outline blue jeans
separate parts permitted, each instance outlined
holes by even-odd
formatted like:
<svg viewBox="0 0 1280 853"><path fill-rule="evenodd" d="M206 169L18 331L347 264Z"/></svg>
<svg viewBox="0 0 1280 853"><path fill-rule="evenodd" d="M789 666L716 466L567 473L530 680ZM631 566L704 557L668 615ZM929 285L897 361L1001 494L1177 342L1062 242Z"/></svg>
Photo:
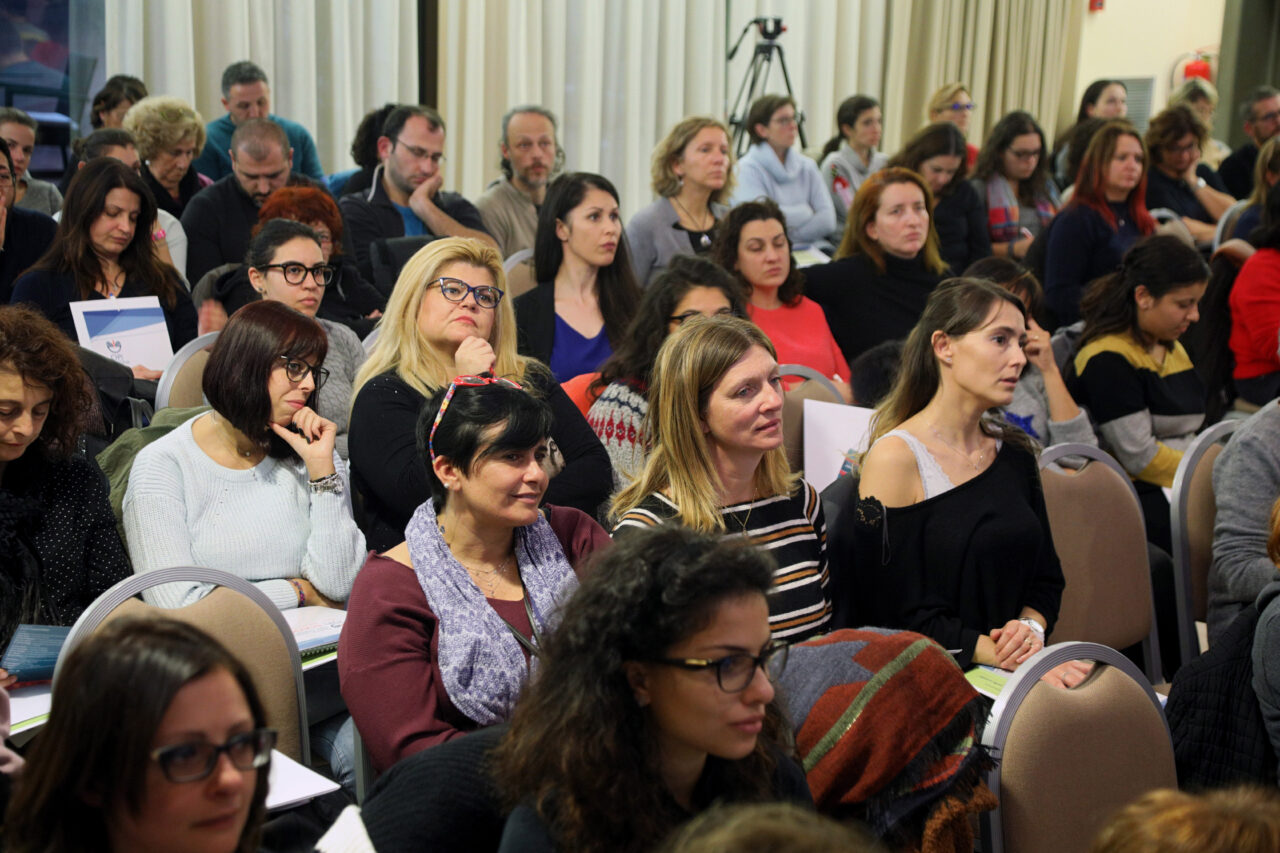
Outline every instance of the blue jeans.
<svg viewBox="0 0 1280 853"><path fill-rule="evenodd" d="M354 726L340 692L336 662L329 662L304 673L311 751L328 762L332 777L351 794L355 792Z"/></svg>

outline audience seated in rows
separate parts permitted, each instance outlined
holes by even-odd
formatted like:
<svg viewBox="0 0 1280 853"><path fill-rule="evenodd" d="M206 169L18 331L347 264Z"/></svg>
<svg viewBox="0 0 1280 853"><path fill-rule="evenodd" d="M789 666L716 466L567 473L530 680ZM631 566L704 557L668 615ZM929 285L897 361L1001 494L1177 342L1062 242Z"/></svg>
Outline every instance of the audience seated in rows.
<svg viewBox="0 0 1280 853"><path fill-rule="evenodd" d="M939 254L938 236L931 219L932 197L924 178L904 168L889 168L871 175L859 189L835 261L805 268L805 294L823 307L827 322L846 360L850 362L882 341L904 338L920 317L927 299L948 269Z"/></svg>
<svg viewBox="0 0 1280 853"><path fill-rule="evenodd" d="M371 554L357 577L338 653L343 692L376 770L385 770L401 758L469 732L507 720L529 674L529 666L574 590L586 556L610 543L605 530L578 509L538 505L549 483L546 465L553 415L549 406L504 378L461 377L433 394L416 423L417 444L423 451L431 495L415 512L406 529L404 541L382 554Z"/></svg>
<svg viewBox="0 0 1280 853"><path fill-rule="evenodd" d="M1018 260L1024 258L1034 238L1044 230L1062 206L1058 190L1051 179L1043 131L1031 115L1022 110L1005 115L988 134L974 170L973 184L987 209L988 228L993 254Z"/></svg>
<svg viewBox="0 0 1280 853"><path fill-rule="evenodd" d="M1214 238L1216 222L1233 202L1218 174L1199 161L1200 151L1209 138L1209 130L1188 106L1172 106L1151 119L1145 135L1146 147L1151 160L1146 196L1146 206L1149 210L1166 209L1178 214L1198 244L1210 244Z"/></svg>
<svg viewBox="0 0 1280 853"><path fill-rule="evenodd" d="M133 136L139 155L143 161L142 178L154 196L157 207L180 219L193 196L212 183L210 179L197 172L192 163L205 145L205 132L201 115L185 101L171 96L149 96L138 102L126 113L123 128Z"/></svg>
<svg viewBox="0 0 1280 853"><path fill-rule="evenodd" d="M260 67L250 61L238 61L228 66L221 76L221 103L227 114L206 124L207 142L192 165L196 170L214 181L218 181L233 171L236 154L232 139L235 129L247 120L268 119L282 128L287 136L287 148L292 150L295 171L320 182L325 176L314 141L309 131L299 124L271 113L271 94L267 76Z"/></svg>
<svg viewBox="0 0 1280 853"><path fill-rule="evenodd" d="M248 119L238 125L232 136L232 171L191 199L182 214L181 220L189 241L187 271L188 281L195 283L211 270L225 264L242 262L250 242L252 231L259 219L259 209L272 192L288 184L309 181L303 176L292 172L293 154L283 129L269 119Z"/></svg>
<svg viewBox="0 0 1280 853"><path fill-rule="evenodd" d="M32 177L28 167L34 150L38 123L29 115L16 107L0 107L0 143L6 145L13 163L16 182L14 186L15 202L13 206L45 214L50 216L61 208L63 201L61 194L53 184Z"/></svg>
<svg viewBox="0 0 1280 853"><path fill-rule="evenodd" d="M766 95L753 102L745 119L751 146L737 163L736 186L732 198L732 206L766 196L776 202L790 224L789 237L794 244L802 246L823 242L836 226L835 209L817 166L811 159L793 148L798 134L798 112L793 98L782 95Z"/></svg>
<svg viewBox="0 0 1280 853"><path fill-rule="evenodd" d="M13 284L12 303L30 303L61 328L70 340L77 339L70 306L72 301L153 295L159 297L172 347L175 351L196 335L196 312L177 272L156 257L151 236L157 214L152 195L135 171L114 158L102 157L84 166L72 181L53 243L39 261ZM135 365L132 372L140 378L156 379L164 365Z"/></svg>
<svg viewBox="0 0 1280 853"><path fill-rule="evenodd" d="M1261 146L1280 132L1280 91L1265 85L1256 88L1250 92L1240 106L1240 116L1245 134L1250 140L1237 148L1222 161L1218 174L1229 192L1237 199L1247 198L1252 191L1254 170Z"/></svg>
<svg viewBox="0 0 1280 853"><path fill-rule="evenodd" d="M551 434L565 467L553 478L545 496L549 504L574 507L593 516L613 486L608 456L582 414L554 380L545 365L517 354L514 312L502 293L505 277L497 250L487 243L463 238L437 240L418 251L401 272L367 361L357 374L349 438L354 483L363 498L369 547L381 552L402 542L406 524L430 492L426 467L416 446L415 429L420 409L436 389L446 387L455 376L489 373L518 382L550 404L554 416Z"/></svg>
<svg viewBox="0 0 1280 853"><path fill-rule="evenodd" d="M691 319L662 344L655 363L648 424L652 446L641 474L616 495L612 503L615 540L646 528L675 524L705 533L746 538L771 555L776 566L769 595L769 625L776 639L792 643L823 631L831 619L823 514L816 490L790 471L782 444L782 388L772 344L759 328L740 318L718 316Z"/></svg>
<svg viewBox="0 0 1280 853"><path fill-rule="evenodd" d="M682 255L704 255L709 253L717 231L728 212L727 202L732 194L734 185L733 166L728 129L720 120L708 116L693 116L679 122L654 149L651 170L651 187L658 198L635 214L627 225L626 237L637 284L647 287L675 257Z"/></svg>
<svg viewBox="0 0 1280 853"><path fill-rule="evenodd" d="M513 300L520 353L548 365L557 381L563 382L578 375L596 372L619 343L640 299L622 226L617 191L606 178L592 173L574 172L561 175L552 183L540 211L533 265L538 286Z"/></svg>
<svg viewBox="0 0 1280 853"><path fill-rule="evenodd" d="M558 123L553 113L537 104L514 107L503 116L501 137L499 141L501 177L492 182L475 202L485 228L495 240L502 255L507 258L521 250L532 250L535 245L539 207L545 200L548 183L563 167L564 154L557 139Z"/></svg>
<svg viewBox="0 0 1280 853"><path fill-rule="evenodd" d="M1055 143L1051 163L1054 177L1064 190L1076 182L1078 170L1070 168L1073 147L1077 150L1077 158L1083 154L1083 146L1075 137L1078 130L1091 119L1100 119L1104 120L1123 119L1127 116L1127 86L1120 80L1099 79L1089 84L1082 96L1075 123L1062 132Z"/></svg>
<svg viewBox="0 0 1280 853"><path fill-rule="evenodd" d="M13 281L43 255L53 241L57 228L56 221L41 212L15 207L14 200L18 174L7 146L0 144L0 304L7 304L11 299Z"/></svg>
<svg viewBox="0 0 1280 853"><path fill-rule="evenodd" d="M836 116L837 134L823 146L820 171L830 193L836 216L836 226L828 241L837 246L845 228L849 210L859 186L870 174L888 165L889 155L877 150L881 139L883 119L879 101L865 95L853 95L840 103Z"/></svg>
<svg viewBox="0 0 1280 853"><path fill-rule="evenodd" d="M644 466L649 440L646 427L653 367L659 349L668 336L696 317L721 315L746 316L747 308L738 282L721 267L705 259L678 255L653 281L646 290L619 348L603 365L587 391L595 397L587 414L588 421L608 452L612 464L615 488L620 488L640 473Z"/></svg>
<svg viewBox="0 0 1280 853"><path fill-rule="evenodd" d="M732 209L722 225L711 255L723 268L732 272L747 298L747 315L772 342L779 363L800 365L811 368L832 380L847 402L852 399L848 383L849 367L827 324L822 308L804 295L804 275L794 264L784 215L774 202L766 198L741 204Z"/></svg>
<svg viewBox="0 0 1280 853"><path fill-rule="evenodd" d="M952 274L959 274L972 263L991 255L985 204L967 179L968 169L965 160L965 139L957 126L950 122L934 122L917 132L889 162L889 166L906 168L922 176L928 184L934 199L931 223L938 236L940 255Z"/></svg>
<svg viewBox="0 0 1280 853"><path fill-rule="evenodd" d="M496 241L485 232L480 214L473 205L460 194L443 190L445 125L440 115L429 107L400 105L387 116L377 141L380 164L367 191L346 194L338 201L346 227L348 247L366 281L373 281L370 247L374 241L404 236L446 237L451 236L472 237L496 247Z"/></svg>

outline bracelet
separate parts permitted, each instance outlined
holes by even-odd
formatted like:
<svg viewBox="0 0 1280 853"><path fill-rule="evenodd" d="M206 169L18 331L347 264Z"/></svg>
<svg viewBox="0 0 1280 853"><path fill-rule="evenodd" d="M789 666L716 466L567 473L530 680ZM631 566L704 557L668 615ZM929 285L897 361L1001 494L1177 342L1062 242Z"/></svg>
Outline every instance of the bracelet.
<svg viewBox="0 0 1280 853"><path fill-rule="evenodd" d="M298 598L297 606L302 607L306 605L306 600L305 591L297 579L289 578L288 580L295 590Z"/></svg>
<svg viewBox="0 0 1280 853"><path fill-rule="evenodd" d="M1042 646L1045 644L1045 630L1035 619L1028 617L1024 617L1017 620L1029 627L1032 633L1039 641Z"/></svg>
<svg viewBox="0 0 1280 853"><path fill-rule="evenodd" d="M312 494L332 493L340 496L344 494L344 484L340 475L335 471L334 473L309 481L309 487Z"/></svg>

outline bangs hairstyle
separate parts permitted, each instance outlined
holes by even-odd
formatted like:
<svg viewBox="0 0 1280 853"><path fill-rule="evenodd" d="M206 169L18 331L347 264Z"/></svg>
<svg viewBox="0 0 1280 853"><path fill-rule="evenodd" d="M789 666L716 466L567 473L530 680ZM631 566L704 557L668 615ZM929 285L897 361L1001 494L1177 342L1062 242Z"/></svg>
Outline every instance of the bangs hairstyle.
<svg viewBox="0 0 1280 853"><path fill-rule="evenodd" d="M918 256L929 271L939 275L945 274L949 269L940 254L940 242L934 222L935 201L927 182L922 176L909 169L898 167L887 167L870 175L859 187L850 208L845 230L835 258L839 259L859 255L869 257L882 274L887 270L884 253L879 243L871 238L866 227L875 221L884 191L891 185L912 183L921 190L928 213L928 226L925 244Z"/></svg>
<svg viewBox="0 0 1280 853"><path fill-rule="evenodd" d="M734 159L729 130L722 121L710 116L693 116L684 119L675 125L654 149L651 162L651 187L656 195L667 198L678 195L683 180L675 174L674 167L682 158L686 149L700 132L707 128L715 128L724 133L726 145L728 150L725 183L723 187L713 192L708 200L712 203L727 204L735 185L734 174Z"/></svg>
<svg viewBox="0 0 1280 853"><path fill-rule="evenodd" d="M751 222L775 220L780 224L787 243L789 269L787 278L778 289L778 296L784 305L794 306L804 294L804 279L791 254L791 241L788 234L785 216L775 201L766 197L734 206L716 230L715 240L710 252L711 258L735 278L748 302L754 287L745 278L739 269L739 260L741 233L745 226Z"/></svg>
<svg viewBox="0 0 1280 853"><path fill-rule="evenodd" d="M34 445L47 459L64 460L76 451L78 438L86 426L94 407L95 397L73 346L62 331L38 311L19 305L0 305L0 369L11 369L18 373L27 387L38 382L53 393L47 418Z"/></svg>
<svg viewBox="0 0 1280 853"><path fill-rule="evenodd" d="M434 443L437 458L447 458L465 477L470 475L472 465L508 451L526 451L550 438L553 416L549 405L524 391L499 385L460 386L455 389L449 407L435 432ZM445 508L449 492L436 474L431 463L429 444L431 430L448 388L443 386L435 392L420 411L415 432L418 451L426 469L432 498L437 514ZM496 428L501 428L496 434L489 435Z"/></svg>
<svg viewBox="0 0 1280 853"><path fill-rule="evenodd" d="M700 532L717 533L725 531L720 509L720 479L713 464L702 422L713 387L753 347L760 347L776 360L776 352L769 338L749 320L733 317L693 318L663 342L654 365L644 430L653 445L641 474L613 499L612 514L619 518L653 492L665 491L680 509L681 524ZM790 470L783 446L767 451L755 471L754 486L759 495L793 494L798 478Z"/></svg>
<svg viewBox="0 0 1280 853"><path fill-rule="evenodd" d="M199 157L206 140L205 124L200 113L184 100L170 96L149 96L135 103L126 114L122 127L133 135L139 155L145 162L159 153L174 147L187 138L194 139L194 156Z"/></svg>
<svg viewBox="0 0 1280 853"><path fill-rule="evenodd" d="M71 650L54 686L52 710L42 736L37 739L8 810L5 829L6 849L26 851L63 851L100 849L108 835L108 814L126 810L136 816L142 809L153 741L168 708L183 686L220 669L232 675L242 692L256 728L267 726L266 714L245 666L214 638L187 623L164 618L126 617L108 622ZM257 850L267 794L269 765L259 768L246 824L235 850L241 853Z"/></svg>
<svg viewBox="0 0 1280 853"><path fill-rule="evenodd" d="M331 233L333 255L340 255L343 235L343 222L338 208L332 197L322 189L306 186L285 186L274 191L265 199L259 211L258 222L255 232L263 227L263 223L276 219L292 220L310 226L319 222Z"/></svg>
<svg viewBox="0 0 1280 853"><path fill-rule="evenodd" d="M624 663L653 661L671 654L671 647L709 626L723 603L768 594L775 565L768 553L743 541L697 533L675 524L632 533L596 556L594 568L565 607L558 627L544 640L537 677L528 684L514 712L510 730L494 754L494 776L508 805L531 801L564 850L651 850L688 815L674 804L661 774L658 737L651 715L637 703L626 674ZM765 726L751 755L735 762L709 757L705 772L712 776L710 788L732 801L772 800L773 758L780 737L781 717L776 698L766 706Z"/></svg>
<svg viewBox="0 0 1280 853"><path fill-rule="evenodd" d="M263 300L250 303L234 313L214 344L202 376L202 390L209 403L218 414L274 458L296 457L295 451L269 428L271 409L268 384L272 370L281 365L280 356L302 360L317 366L322 365L328 350L327 335L317 322L280 302ZM317 396L314 389L306 404L315 410Z"/></svg>
<svg viewBox="0 0 1280 853"><path fill-rule="evenodd" d="M1209 141L1209 130L1189 106L1179 104L1167 108L1151 119L1146 132L1145 141L1152 163L1158 166L1162 161L1165 149L1173 147L1185 136L1192 135L1199 147L1203 149Z"/></svg>
<svg viewBox="0 0 1280 853"><path fill-rule="evenodd" d="M825 158L828 154L834 153L847 138L845 128L847 127L852 131L861 115L868 110L880 107L880 103L875 98L861 94L856 94L845 99L838 107L836 116L837 134L827 141L822 150L819 159Z"/></svg>
<svg viewBox="0 0 1280 853"><path fill-rule="evenodd" d="M1050 156L1042 129L1030 114L1024 111L1014 111L1002 117L992 129L979 154L975 167L974 176L981 180L987 180L997 173L1003 175L1003 155L1011 146L1016 137L1034 133L1040 140L1041 152L1035 168L1030 177L1020 182L1018 189L1018 201L1033 207L1040 196L1049 194L1048 184L1049 180Z"/></svg>
<svg viewBox="0 0 1280 853"><path fill-rule="evenodd" d="M413 255L402 269L378 326L379 334L366 360L357 372L352 395L353 401L363 385L375 376L391 371L425 397L430 397L434 389L447 386L452 381L452 353L444 353L432 348L418 327L418 316L428 285L438 279L443 268L454 263L463 263L488 271L494 286L506 292L506 279L499 252L489 244L470 238L445 238L432 241ZM500 301L494 310L494 324L488 340L496 355L494 374L522 382L530 366L538 363L517 353L516 328L512 301L508 293Z"/></svg>
<svg viewBox="0 0 1280 853"><path fill-rule="evenodd" d="M911 137L900 151L889 160L887 166L904 168L922 175L921 165L926 161L938 156L959 156L959 166L951 180L938 195L939 200L966 179L968 173L966 141L964 135L954 123L946 121L931 123Z"/></svg>
<svg viewBox="0 0 1280 853"><path fill-rule="evenodd" d="M751 104L745 121L750 140L754 144L764 141L764 137L760 136L755 129L757 125L769 125L774 114L785 106L789 106L798 111L795 100L790 95L768 94L759 98Z"/></svg>
<svg viewBox="0 0 1280 853"><path fill-rule="evenodd" d="M1033 317L1037 317L1043 309L1043 289L1041 284L1033 273L1018 262L1006 257L989 256L972 263L963 273L963 277L983 279L993 282L1014 294L1022 301L1027 312Z"/></svg>
<svg viewBox="0 0 1280 853"><path fill-rule="evenodd" d="M590 385L592 392L597 393L615 380L628 380L648 386L657 352L668 335L668 326L679 302L695 287L705 287L717 289L726 296L734 316L747 317L745 299L738 281L723 268L707 259L691 255L677 255L655 279L644 292L636 314L629 327L622 343L602 366L599 375Z"/></svg>
<svg viewBox="0 0 1280 853"><path fill-rule="evenodd" d="M988 323L1001 302L1011 304L1026 318L1026 307L1017 296L999 285L984 279L963 277L944 280L930 295L921 318L910 333L903 348L901 369L891 391L876 409L873 417L868 449L881 437L923 409L937 393L941 382L941 374L932 340L934 333L939 331L953 338L978 330ZM1020 430L1003 428L1004 421L996 409L983 415L980 426L985 434L1031 449L1030 439Z"/></svg>
<svg viewBox="0 0 1280 853"><path fill-rule="evenodd" d="M166 306L176 306L180 284L175 269L157 260L152 241L157 208L153 195L140 176L118 159L102 157L89 162L77 170L68 187L54 240L32 269L73 274L78 300L90 299L96 292L95 285L104 278L102 266L91 240L90 230L104 210L108 194L114 189L125 189L139 199L139 211L133 237L119 254L118 263L128 278L139 281Z"/></svg>
<svg viewBox="0 0 1280 853"><path fill-rule="evenodd" d="M1130 216L1142 235L1154 233L1156 225L1146 206L1145 200L1148 174L1150 167L1144 142L1136 129L1125 120L1110 120L1103 125L1092 135L1075 179L1075 191L1069 204L1087 207L1095 211L1113 230L1118 228L1115 215L1107 199L1106 192L1107 173L1121 138L1127 136L1137 141L1141 150L1142 168L1138 184L1129 192L1126 202Z"/></svg>
<svg viewBox="0 0 1280 853"><path fill-rule="evenodd" d="M320 246L319 238L314 229L300 221L290 218L274 218L267 220L260 220L253 230L253 234L245 259L245 265L265 272L264 267L270 264L279 248L294 239L308 239Z"/></svg>
<svg viewBox="0 0 1280 853"><path fill-rule="evenodd" d="M1154 299L1158 299L1173 290L1209 280L1210 271L1200 252L1176 236L1156 234L1139 240L1124 256L1120 270L1095 280L1089 285L1081 302L1081 314L1085 321L1079 347L1083 347L1092 340L1111 334L1130 334L1135 341L1148 345L1152 342L1139 326L1135 293L1138 286L1143 285Z"/></svg>

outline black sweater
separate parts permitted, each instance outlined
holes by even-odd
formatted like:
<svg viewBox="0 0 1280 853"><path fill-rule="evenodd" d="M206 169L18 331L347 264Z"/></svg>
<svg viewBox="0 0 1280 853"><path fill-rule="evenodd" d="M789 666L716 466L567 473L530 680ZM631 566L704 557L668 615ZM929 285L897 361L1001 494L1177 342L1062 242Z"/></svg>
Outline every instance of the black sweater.
<svg viewBox="0 0 1280 853"><path fill-rule="evenodd" d="M933 223L939 237L941 256L950 268L951 274L958 276L971 264L992 254L988 225L986 205L970 182L961 179L953 190L939 199L934 210Z"/></svg>
<svg viewBox="0 0 1280 853"><path fill-rule="evenodd" d="M37 262L53 242L59 224L44 213L18 208L7 211L7 221L3 230L2 250L0 254L0 303L7 304L11 299L13 282L31 266Z"/></svg>
<svg viewBox="0 0 1280 853"><path fill-rule="evenodd" d="M418 416L427 399L390 371L371 379L358 392L353 405L348 440L353 485L364 499L366 540L371 549L382 552L404 540L404 529L416 508L429 497L430 491L425 463L417 449L415 433ZM566 466L550 483L544 499L549 503L578 508L593 517L612 489L612 467L604 447L577 407L552 379L543 380L531 372L524 377L527 385L534 386L551 407L554 417L551 436L564 457Z"/></svg>
<svg viewBox="0 0 1280 853"><path fill-rule="evenodd" d="M847 361L851 363L860 354L882 342L906 337L923 312L928 296L943 277L926 269L921 256L909 261L885 254L886 270L882 274L868 256L857 255L804 269L806 295L822 306L831 330Z"/></svg>
<svg viewBox="0 0 1280 853"><path fill-rule="evenodd" d="M868 494L846 508L833 526L829 550L833 574L847 574L847 606L855 624L912 630L930 636L948 650L961 650L954 655L961 668L969 668L979 636L1018 618L1022 607L1031 606L1045 617L1051 632L1059 612L1064 579L1054 547L1035 457L1006 441L990 467L973 479L913 506L887 508Z"/></svg>

